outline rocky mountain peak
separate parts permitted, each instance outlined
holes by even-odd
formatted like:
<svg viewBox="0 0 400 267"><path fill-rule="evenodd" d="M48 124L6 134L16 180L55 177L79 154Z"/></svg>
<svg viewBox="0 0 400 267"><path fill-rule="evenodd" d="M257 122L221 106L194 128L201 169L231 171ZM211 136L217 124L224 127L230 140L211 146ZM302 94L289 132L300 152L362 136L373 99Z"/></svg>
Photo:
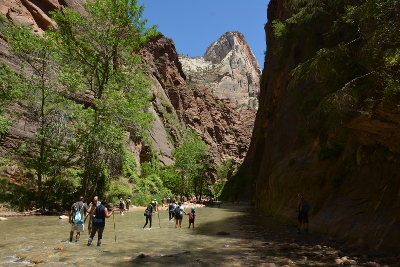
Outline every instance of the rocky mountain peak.
<svg viewBox="0 0 400 267"><path fill-rule="evenodd" d="M244 35L239 32L235 31L231 31L224 34L215 42L212 43L207 49L203 57L206 61L210 61L214 64L220 63L229 53L236 54L235 56L239 56L238 53L242 53L245 58L249 60L249 64L253 66L256 72L261 73L259 65L255 57L244 36Z"/></svg>
<svg viewBox="0 0 400 267"><path fill-rule="evenodd" d="M243 34L235 31L225 33L216 41L211 44L207 49L204 56L192 58L181 54L179 58L182 63L183 69L189 81L208 87L217 96L222 99L228 99L237 107L246 106L256 108L258 104L259 81L261 76L261 71L258 63Z"/></svg>

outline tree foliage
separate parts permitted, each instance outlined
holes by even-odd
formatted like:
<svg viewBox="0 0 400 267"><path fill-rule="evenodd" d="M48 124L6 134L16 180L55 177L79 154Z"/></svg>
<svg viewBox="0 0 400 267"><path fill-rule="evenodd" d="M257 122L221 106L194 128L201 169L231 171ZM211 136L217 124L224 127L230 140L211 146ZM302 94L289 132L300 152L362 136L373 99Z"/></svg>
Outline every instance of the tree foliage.
<svg viewBox="0 0 400 267"><path fill-rule="evenodd" d="M207 184L207 174L210 164L209 165L208 147L193 131L188 130L183 138L184 142L178 147L177 147L173 153L173 157L175 158L175 169L180 175L180 180L174 192L183 195L187 195L193 192L197 195L201 195Z"/></svg>
<svg viewBox="0 0 400 267"><path fill-rule="evenodd" d="M42 200L43 182L50 177L55 178L70 163L72 154L76 149L75 144L70 137L73 135L71 114L78 109L78 105L72 101L63 98L63 88L58 78L58 68L59 58L56 43L46 35L42 37L32 33L30 28L23 26L10 26L5 33L7 40L11 47L11 51L20 61L20 68L17 75L3 66L1 71L9 75L5 81L8 85L8 90L14 92L14 99L18 100L26 111L32 115L32 124L36 129L33 137L28 139L22 145L19 150L23 159L22 161L27 168L35 171L37 179L39 205L42 207Z"/></svg>
<svg viewBox="0 0 400 267"><path fill-rule="evenodd" d="M89 93L92 97L88 109L84 110L79 114L80 118L84 122L79 129L80 134L79 139L82 144L82 166L85 170L82 190L84 195L100 192L107 183L102 173L107 172L117 174L109 167L114 165L115 155L123 154L124 140L124 131L128 129L136 136L144 137L152 119L151 115L145 111L149 105L151 97L149 90L149 84L141 68L140 57L135 53L151 37L155 35L155 28L148 29L144 27L146 21L141 19L143 6L137 6L136 1L126 0L100 0L89 1L84 5L88 15L83 15L71 9L53 13L53 19L58 23L58 28L53 37L59 41L63 59L65 63L62 69L64 85L74 93L78 87L81 91L71 97L78 98L83 93Z"/></svg>

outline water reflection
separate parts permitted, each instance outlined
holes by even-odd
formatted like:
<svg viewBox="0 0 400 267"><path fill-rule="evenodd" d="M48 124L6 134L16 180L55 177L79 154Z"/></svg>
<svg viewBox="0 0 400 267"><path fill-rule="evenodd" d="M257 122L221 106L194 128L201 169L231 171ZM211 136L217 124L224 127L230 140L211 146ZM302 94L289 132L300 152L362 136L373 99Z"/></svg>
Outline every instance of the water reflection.
<svg viewBox="0 0 400 267"><path fill-rule="evenodd" d="M188 229L188 216L184 216L182 229L174 229L175 221L168 221L168 211L161 211L154 215L152 229L142 229L145 219L142 211L134 211L126 212L124 216L117 214L107 219L101 247L94 246L86 247L88 236L87 232L81 234L81 242L67 242L69 235L70 226L67 220L60 220L56 217L14 217L0 223L1 228L0 249L0 266L71 266L258 266L269 263L274 263L278 266L294 264L299 266L312 265L327 266L334 265L334 258L340 256L338 250L326 246L316 250L314 246L325 242L325 238L313 234L296 236L294 227L289 227L276 224L268 217L255 212L251 207L234 204L226 205L216 208L196 208L196 215L195 228ZM96 234L94 242L98 242ZM114 233L114 220L116 228Z"/></svg>

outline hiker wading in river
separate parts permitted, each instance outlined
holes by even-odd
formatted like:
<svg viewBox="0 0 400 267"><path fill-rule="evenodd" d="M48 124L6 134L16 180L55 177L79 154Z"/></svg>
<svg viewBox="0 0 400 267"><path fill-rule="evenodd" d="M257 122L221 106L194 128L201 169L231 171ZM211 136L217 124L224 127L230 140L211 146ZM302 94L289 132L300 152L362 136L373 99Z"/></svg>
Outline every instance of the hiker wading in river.
<svg viewBox="0 0 400 267"><path fill-rule="evenodd" d="M149 227L151 230L152 222L152 217L154 210L154 201L152 201L146 209L144 213L144 215L146 218L146 222L143 227L143 230L147 225L149 223L150 223Z"/></svg>
<svg viewBox="0 0 400 267"><path fill-rule="evenodd" d="M310 208L310 207L307 201L306 201L301 193L300 192L297 196L298 201L297 202L297 210L299 214L298 215L298 228L297 233L300 234L300 229L303 222L304 222L305 226L305 233L309 234L308 233L308 226L309 222L308 217L308 212Z"/></svg>
<svg viewBox="0 0 400 267"><path fill-rule="evenodd" d="M110 214L105 206L107 204L107 200L101 200L101 205L96 207L93 213L94 217L93 221L91 234L88 240L87 246L90 246L97 231L98 235L98 239L97 246L100 246L102 242L102 237L105 225L105 218L109 218L114 213L114 209Z"/></svg>
<svg viewBox="0 0 400 267"><path fill-rule="evenodd" d="M175 208L175 228L178 228L178 225L180 229L182 226L182 221L183 217L184 209L181 205L183 203L179 202L178 201L178 205Z"/></svg>
<svg viewBox="0 0 400 267"><path fill-rule="evenodd" d="M88 228L88 233L90 236L92 227L94 217L93 214L96 207L101 205L100 201L98 200L98 196L96 196L93 198L93 202L90 203L89 207L90 207L88 211L87 217L89 217ZM85 220L86 222L86 219Z"/></svg>
<svg viewBox="0 0 400 267"><path fill-rule="evenodd" d="M89 208L85 202L84 204L84 197L80 196L78 202L74 203L71 207L70 213L69 216L69 223L71 224L71 228L69 241L72 242L73 235L76 230L76 236L76 242L78 242L80 238L80 232L84 232L84 219L87 212Z"/></svg>

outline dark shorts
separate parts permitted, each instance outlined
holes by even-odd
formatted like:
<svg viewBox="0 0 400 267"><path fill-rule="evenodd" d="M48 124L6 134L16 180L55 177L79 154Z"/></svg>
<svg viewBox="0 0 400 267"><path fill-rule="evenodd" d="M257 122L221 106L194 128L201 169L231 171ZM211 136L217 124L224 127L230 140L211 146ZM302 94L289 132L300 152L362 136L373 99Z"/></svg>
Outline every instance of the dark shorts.
<svg viewBox="0 0 400 267"><path fill-rule="evenodd" d="M298 219L298 223L299 222L309 223L308 216L308 212L299 211Z"/></svg>
<svg viewBox="0 0 400 267"><path fill-rule="evenodd" d="M175 214L175 219L181 219L184 217L181 215Z"/></svg>
<svg viewBox="0 0 400 267"><path fill-rule="evenodd" d="M194 219L189 219L189 223L194 223Z"/></svg>

